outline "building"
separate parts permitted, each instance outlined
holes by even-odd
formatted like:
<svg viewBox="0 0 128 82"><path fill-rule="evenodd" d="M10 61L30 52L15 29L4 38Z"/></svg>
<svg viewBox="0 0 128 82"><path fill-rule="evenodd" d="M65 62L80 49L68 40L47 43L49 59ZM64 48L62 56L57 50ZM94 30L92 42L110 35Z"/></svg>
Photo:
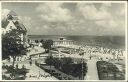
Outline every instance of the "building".
<svg viewBox="0 0 128 82"><path fill-rule="evenodd" d="M18 35L21 40L21 45L22 43L25 47L26 46L27 38L27 31L25 27L21 22L18 17L18 16L14 11L10 11L7 15L2 21L2 33L3 37L5 34L10 32L14 29L20 30L17 32L20 32ZM26 58L24 58L25 56L22 57L16 57L16 61L20 61L24 59ZM10 61L13 61L13 59L10 55Z"/></svg>
<svg viewBox="0 0 128 82"><path fill-rule="evenodd" d="M65 39L64 37L60 37L58 40L54 40L53 42L53 46L62 46L66 47L74 45L74 41Z"/></svg>
<svg viewBox="0 0 128 82"><path fill-rule="evenodd" d="M12 29L20 29L21 33L19 35L20 39L21 37L22 43L25 43L26 41L26 35L27 31L25 27L20 21L18 18L17 14L13 11L10 11L7 15L7 17L2 20L2 33L3 35L10 32Z"/></svg>

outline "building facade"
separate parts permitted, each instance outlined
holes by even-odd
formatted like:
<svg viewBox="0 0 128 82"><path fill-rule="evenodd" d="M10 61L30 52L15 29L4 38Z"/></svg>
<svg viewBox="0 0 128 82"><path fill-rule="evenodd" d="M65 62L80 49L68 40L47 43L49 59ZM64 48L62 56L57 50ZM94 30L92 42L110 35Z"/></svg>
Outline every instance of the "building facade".
<svg viewBox="0 0 128 82"><path fill-rule="evenodd" d="M74 41L65 39L64 37L60 37L58 40L54 40L53 42L53 46L62 46L66 47L74 45Z"/></svg>
<svg viewBox="0 0 128 82"><path fill-rule="evenodd" d="M3 35L10 32L12 29L19 29L21 31L19 35L20 39L21 39L23 44L25 44L27 37L27 31L25 27L20 21L18 18L18 16L15 12L11 11L7 14L7 17L2 20L2 35Z"/></svg>

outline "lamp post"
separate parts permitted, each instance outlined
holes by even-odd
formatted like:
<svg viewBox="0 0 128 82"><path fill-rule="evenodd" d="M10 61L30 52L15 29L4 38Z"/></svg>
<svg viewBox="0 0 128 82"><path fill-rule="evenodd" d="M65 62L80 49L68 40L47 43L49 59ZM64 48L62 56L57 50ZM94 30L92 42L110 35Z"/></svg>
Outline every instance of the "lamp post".
<svg viewBox="0 0 128 82"><path fill-rule="evenodd" d="M83 74L84 69L83 64L84 66L84 56L85 52L83 52L82 57L82 80L84 80L84 72Z"/></svg>
<svg viewBox="0 0 128 82"><path fill-rule="evenodd" d="M83 70L83 66L84 62L83 55L82 58L82 80L84 80Z"/></svg>
<svg viewBox="0 0 128 82"><path fill-rule="evenodd" d="M82 77L81 77L83 81L84 79L83 70L84 58L83 59L84 54L81 49L81 47L79 47L80 52L82 56L82 60L81 58L82 62L82 68L81 73L82 71Z"/></svg>
<svg viewBox="0 0 128 82"><path fill-rule="evenodd" d="M38 80L40 77L40 68L39 71L39 75ZM39 60L40 62L40 55L38 53ZM41 66L39 61L39 63L39 69Z"/></svg>
<svg viewBox="0 0 128 82"><path fill-rule="evenodd" d="M50 49L49 52L50 58L52 58L52 53ZM51 68L51 61L50 64L50 73L52 73ZM52 77L52 74L51 75Z"/></svg>

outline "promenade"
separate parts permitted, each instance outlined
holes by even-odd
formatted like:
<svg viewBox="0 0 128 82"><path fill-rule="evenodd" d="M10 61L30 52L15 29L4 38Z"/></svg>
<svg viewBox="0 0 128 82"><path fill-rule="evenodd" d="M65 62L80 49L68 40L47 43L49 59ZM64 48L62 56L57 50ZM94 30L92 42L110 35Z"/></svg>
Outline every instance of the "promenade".
<svg viewBox="0 0 128 82"><path fill-rule="evenodd" d="M85 80L99 80L98 75L96 63L98 61L95 59L90 59L92 60L88 60L87 64L88 68L87 75L85 76Z"/></svg>
<svg viewBox="0 0 128 82"><path fill-rule="evenodd" d="M49 74L49 73L46 72L42 69L35 65L34 60L33 63L31 66L29 65L26 66L27 69L29 69L29 73L27 73L27 75L25 76L27 76L25 80L59 80L57 79ZM37 46L32 49L31 50L28 54L29 55L31 55L41 53L45 51L44 48L38 47Z"/></svg>

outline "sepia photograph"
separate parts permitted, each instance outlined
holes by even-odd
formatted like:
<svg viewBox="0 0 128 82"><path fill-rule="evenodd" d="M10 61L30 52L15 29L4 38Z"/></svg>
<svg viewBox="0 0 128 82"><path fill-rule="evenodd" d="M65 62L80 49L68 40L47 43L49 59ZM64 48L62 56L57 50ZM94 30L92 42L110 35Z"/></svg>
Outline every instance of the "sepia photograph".
<svg viewBox="0 0 128 82"><path fill-rule="evenodd" d="M50 80L48 81L70 80L85 81L114 80L118 81L118 80L122 81L126 80L126 73L127 75L126 66L127 57L126 44L126 36L127 32L126 21L126 2L100 2L102 1L94 2L84 2L79 1L69 2L64 1L42 2L2 2L1 5L2 9L1 16L1 26L2 32L1 36L2 40L1 42L2 48L2 80L20 80L31 81L36 80L43 81Z"/></svg>

